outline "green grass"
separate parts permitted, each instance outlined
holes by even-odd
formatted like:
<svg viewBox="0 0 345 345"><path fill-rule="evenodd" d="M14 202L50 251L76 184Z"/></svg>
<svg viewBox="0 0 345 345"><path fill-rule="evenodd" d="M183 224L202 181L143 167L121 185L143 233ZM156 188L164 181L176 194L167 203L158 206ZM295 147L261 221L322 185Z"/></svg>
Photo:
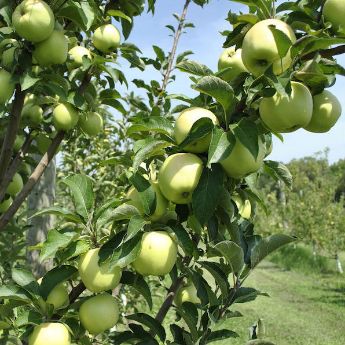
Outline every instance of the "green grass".
<svg viewBox="0 0 345 345"><path fill-rule="evenodd" d="M255 323L258 318L264 319L266 330L267 339L278 345L344 345L345 321L345 277L333 274L315 275L308 275L298 272L284 270L269 262L263 262L246 282L246 286L254 287L263 292L267 292L271 297L259 297L255 301L243 304L236 304L233 309L241 312L244 317L225 320L218 328L225 328L234 330L239 334L240 338L217 342L216 345L244 345L248 337L248 328Z"/></svg>

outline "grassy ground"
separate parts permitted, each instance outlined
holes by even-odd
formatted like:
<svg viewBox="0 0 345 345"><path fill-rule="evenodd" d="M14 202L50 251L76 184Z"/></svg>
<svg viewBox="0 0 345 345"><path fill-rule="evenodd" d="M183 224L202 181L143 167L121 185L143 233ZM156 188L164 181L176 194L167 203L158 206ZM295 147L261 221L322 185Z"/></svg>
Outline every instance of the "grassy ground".
<svg viewBox="0 0 345 345"><path fill-rule="evenodd" d="M278 345L345 345L344 335L345 331L345 278L338 275L307 275L297 272L284 270L269 262L265 262L258 267L246 284L270 295L270 297L260 297L256 300L242 305L238 304L234 306L234 310L238 310L243 314L243 318L227 319L219 328L233 329L239 334L240 338L217 342L216 345L244 345L248 337L248 329L259 318L263 318L266 327L267 339Z"/></svg>

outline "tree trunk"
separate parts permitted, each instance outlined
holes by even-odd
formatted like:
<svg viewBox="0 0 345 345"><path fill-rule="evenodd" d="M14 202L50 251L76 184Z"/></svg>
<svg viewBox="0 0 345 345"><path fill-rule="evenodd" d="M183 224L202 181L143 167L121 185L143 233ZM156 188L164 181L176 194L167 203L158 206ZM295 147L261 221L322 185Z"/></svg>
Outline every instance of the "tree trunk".
<svg viewBox="0 0 345 345"><path fill-rule="evenodd" d="M344 272L343 270L341 261L340 261L338 253L335 254L336 266L338 273L343 274Z"/></svg>
<svg viewBox="0 0 345 345"><path fill-rule="evenodd" d="M53 206L55 195L56 167L55 160L52 160L28 198L28 215L29 217L36 212L44 208ZM27 246L33 246L45 241L48 230L54 226L55 217L51 215L46 216L35 217L29 220L29 228L27 234ZM44 275L52 266L52 261L48 260L42 263L39 260L39 252L35 250L33 251L27 250L27 258L32 270L33 274L38 278ZM41 157L33 157L39 161Z"/></svg>

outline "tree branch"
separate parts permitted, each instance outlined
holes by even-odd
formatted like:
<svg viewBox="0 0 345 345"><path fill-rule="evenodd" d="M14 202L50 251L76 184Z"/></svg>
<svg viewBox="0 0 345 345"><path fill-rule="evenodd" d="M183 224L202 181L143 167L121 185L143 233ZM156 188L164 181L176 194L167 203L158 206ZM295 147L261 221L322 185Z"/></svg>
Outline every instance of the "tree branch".
<svg viewBox="0 0 345 345"><path fill-rule="evenodd" d="M54 157L57 151L59 146L64 138L65 132L59 131L57 135L53 140L50 146L33 172L26 183L23 188L16 197L9 209L0 217L0 231L6 226L22 204L25 200L28 195L32 190L40 177L41 177L45 170L48 165Z"/></svg>
<svg viewBox="0 0 345 345"><path fill-rule="evenodd" d="M173 45L170 55L169 53L168 65L167 69L163 77L163 81L162 83L160 96L159 96L157 101L156 104L159 104L167 87L171 73L173 69L173 65L175 60L175 57L179 40L183 30L189 4L190 4L191 0L186 0L184 6L180 19L179 24L174 37Z"/></svg>
<svg viewBox="0 0 345 345"><path fill-rule="evenodd" d="M324 58L330 58L337 55L341 55L345 53L345 45L341 45L333 48L322 50L321 50L307 54L302 57L302 60L308 60L313 59L316 53L318 53Z"/></svg>
<svg viewBox="0 0 345 345"><path fill-rule="evenodd" d="M4 177L8 167L9 166L13 151L13 148L19 127L21 114L23 108L25 95L25 91L22 91L20 85L17 83L16 87L14 99L12 106L11 112L9 117L10 121L6 133L2 147L0 158L0 181L2 181Z"/></svg>
<svg viewBox="0 0 345 345"><path fill-rule="evenodd" d="M81 282L79 284L72 289L69 295L69 298L70 304L74 303L77 299L86 289L85 285Z"/></svg>
<svg viewBox="0 0 345 345"><path fill-rule="evenodd" d="M18 170L19 166L27 153L33 140L33 136L29 134L26 138L26 139L23 145L10 165L3 179L0 184L0 201L1 203L6 193L7 188L16 172Z"/></svg>

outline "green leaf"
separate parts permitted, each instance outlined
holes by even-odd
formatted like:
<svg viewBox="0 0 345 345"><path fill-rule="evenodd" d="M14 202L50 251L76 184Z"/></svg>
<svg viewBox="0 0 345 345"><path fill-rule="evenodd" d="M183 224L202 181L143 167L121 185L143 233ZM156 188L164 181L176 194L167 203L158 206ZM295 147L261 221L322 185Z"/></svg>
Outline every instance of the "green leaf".
<svg viewBox="0 0 345 345"><path fill-rule="evenodd" d="M147 221L139 215L134 215L130 220L128 225L126 241L134 237L139 231L143 229L146 224L149 224L149 222Z"/></svg>
<svg viewBox="0 0 345 345"><path fill-rule="evenodd" d="M35 296L39 297L39 285L36 280L36 279L31 272L26 270L17 268L13 268L12 271L12 277L13 281L27 291Z"/></svg>
<svg viewBox="0 0 345 345"><path fill-rule="evenodd" d="M176 65L176 68L184 72L195 75L200 76L206 76L211 75L214 73L207 66L200 64L197 62L190 60L184 60L182 61Z"/></svg>
<svg viewBox="0 0 345 345"><path fill-rule="evenodd" d="M105 225L111 222L125 220L129 219L133 216L135 215L139 215L138 211L134 206L126 204L122 204L114 209L107 209L99 218L96 223L97 228L99 229L103 227Z"/></svg>
<svg viewBox="0 0 345 345"><path fill-rule="evenodd" d="M184 149L187 145L193 145L193 143L203 138L207 137L215 126L210 118L201 118L194 122L194 123L187 136L179 146Z"/></svg>
<svg viewBox="0 0 345 345"><path fill-rule="evenodd" d="M217 341L224 340L230 338L236 338L240 336L235 332L227 329L220 329L222 330L217 330L213 332L211 332L207 338L206 344L208 344Z"/></svg>
<svg viewBox="0 0 345 345"><path fill-rule="evenodd" d="M214 247L226 260L232 268L233 272L238 273L241 271L244 265L244 255L243 250L240 246L235 243L231 241L224 241L217 243Z"/></svg>
<svg viewBox="0 0 345 345"><path fill-rule="evenodd" d="M69 260L87 252L90 248L90 247L89 243L83 240L78 240L78 241L70 243L67 247L62 250L61 249L58 253L59 260L62 262Z"/></svg>
<svg viewBox="0 0 345 345"><path fill-rule="evenodd" d="M42 316L40 313L33 310L29 310L24 307L20 307L22 308L17 308L17 316L15 320L15 326L19 328L28 325L37 325L41 323L42 323Z"/></svg>
<svg viewBox="0 0 345 345"><path fill-rule="evenodd" d="M70 265L61 265L63 266L56 267L51 270L45 274L40 285L41 296L46 300L48 296L55 286L67 280L72 278L78 271L76 268Z"/></svg>
<svg viewBox="0 0 345 345"><path fill-rule="evenodd" d="M263 296L268 297L270 296L266 293L263 293L253 288L241 287L235 292L234 299L235 303L244 303L249 302L254 300L259 296Z"/></svg>
<svg viewBox="0 0 345 345"><path fill-rule="evenodd" d="M58 251L67 247L71 242L78 234L74 231L62 233L55 229L53 229L48 232L47 239L43 244L42 249L40 253L40 260L41 262L49 258L53 258L57 252Z"/></svg>
<svg viewBox="0 0 345 345"><path fill-rule="evenodd" d="M231 111L235 103L234 98L234 92L231 86L226 82L219 78L215 76L206 76L200 79L199 79L197 83L192 87L196 90L200 92L208 95L214 98L217 102L221 104L224 110L224 113L227 114Z"/></svg>
<svg viewBox="0 0 345 345"><path fill-rule="evenodd" d="M259 264L265 257L282 246L292 242L296 241L296 237L294 237L282 234L275 234L263 239L254 246L251 253L251 267L253 268Z"/></svg>
<svg viewBox="0 0 345 345"><path fill-rule="evenodd" d="M61 7L57 13L57 16L67 18L73 22L77 25L82 29L88 31L92 24L95 17L94 13L91 7L88 2L83 2L80 4L75 1L68 1L65 5Z"/></svg>
<svg viewBox="0 0 345 345"><path fill-rule="evenodd" d="M24 289L18 286L14 285L3 285L1 286L0 287L0 299L7 299L14 300L26 303L30 303L31 301L31 297L29 293Z"/></svg>
<svg viewBox="0 0 345 345"><path fill-rule="evenodd" d="M143 277L142 276L129 271L123 271L122 273L121 282L122 284L129 285L131 286L141 294L145 299L148 304L150 309L152 309L152 300L150 288Z"/></svg>
<svg viewBox="0 0 345 345"><path fill-rule="evenodd" d="M94 197L92 180L86 175L78 174L80 175L75 175L68 177L61 181L63 183L67 185L71 191L73 199L74 205L78 214L86 221L89 219L89 213L94 203L95 197Z"/></svg>
<svg viewBox="0 0 345 345"><path fill-rule="evenodd" d="M140 132L154 132L164 134L169 136L173 136L173 132L174 130L171 121L166 118L157 116L152 116L144 118L140 118L140 120L129 127L127 131L127 135L131 136L132 134Z"/></svg>
<svg viewBox="0 0 345 345"><path fill-rule="evenodd" d="M287 54L292 45L292 41L290 39L285 33L280 30L279 30L272 25L273 26L269 26L270 29L274 37L276 45L278 49L278 53L281 59L283 59Z"/></svg>
<svg viewBox="0 0 345 345"><path fill-rule="evenodd" d="M28 89L37 83L40 79L41 78L36 78L27 73L21 77L20 82L22 91L24 91Z"/></svg>
<svg viewBox="0 0 345 345"><path fill-rule="evenodd" d="M177 313L181 316L187 325L191 333L192 337L195 342L195 344L198 338L199 338L197 329L198 317L198 313L197 309L195 305L189 302L184 302L181 307L177 309Z"/></svg>
<svg viewBox="0 0 345 345"><path fill-rule="evenodd" d="M254 122L247 119L242 119L241 121L232 127L234 133L236 138L237 139L247 148L252 155L253 155L254 159L257 159L259 151L259 144L258 129L255 123Z"/></svg>
<svg viewBox="0 0 345 345"><path fill-rule="evenodd" d="M169 224L169 225L173 231L177 238L180 247L182 248L186 255L189 255L194 256L197 252L197 247L193 241L190 237L187 231L183 226L182 224Z"/></svg>
<svg viewBox="0 0 345 345"><path fill-rule="evenodd" d="M80 217L78 215L59 207L50 207L41 210L32 215L30 218L46 215L55 215L63 218L64 220L77 223L81 223L82 221Z"/></svg>
<svg viewBox="0 0 345 345"><path fill-rule="evenodd" d="M149 315L144 313L137 313L130 315L126 316L127 319L135 321L142 324L146 326L157 335L161 340L163 342L165 341L166 335L165 330L161 323Z"/></svg>
<svg viewBox="0 0 345 345"><path fill-rule="evenodd" d="M264 161L264 171L271 176L277 181L281 180L282 181L283 181L288 188L292 188L292 176L290 172L287 167L283 164L279 162L269 160L265 160L267 161Z"/></svg>
<svg viewBox="0 0 345 345"><path fill-rule="evenodd" d="M115 17L119 17L124 19L130 23L132 23L132 19L124 13L122 11L118 10L110 9L112 10L107 11L107 14L110 16Z"/></svg>
<svg viewBox="0 0 345 345"><path fill-rule="evenodd" d="M165 58L165 54L163 50L159 47L155 45L153 45L153 49L157 57L160 62L164 62Z"/></svg>
<svg viewBox="0 0 345 345"><path fill-rule="evenodd" d="M223 187L223 183L224 173L221 167L217 165L213 165L212 169L204 168L204 169L197 187L193 193L192 200L193 209L195 216L201 225L205 225L212 216L218 204L219 199L219 195Z"/></svg>
<svg viewBox="0 0 345 345"><path fill-rule="evenodd" d="M236 139L232 131L225 132L221 129L215 126L212 132L212 136L208 153L208 160L207 167L211 167L211 164L220 162L226 158L230 155L236 143Z"/></svg>

